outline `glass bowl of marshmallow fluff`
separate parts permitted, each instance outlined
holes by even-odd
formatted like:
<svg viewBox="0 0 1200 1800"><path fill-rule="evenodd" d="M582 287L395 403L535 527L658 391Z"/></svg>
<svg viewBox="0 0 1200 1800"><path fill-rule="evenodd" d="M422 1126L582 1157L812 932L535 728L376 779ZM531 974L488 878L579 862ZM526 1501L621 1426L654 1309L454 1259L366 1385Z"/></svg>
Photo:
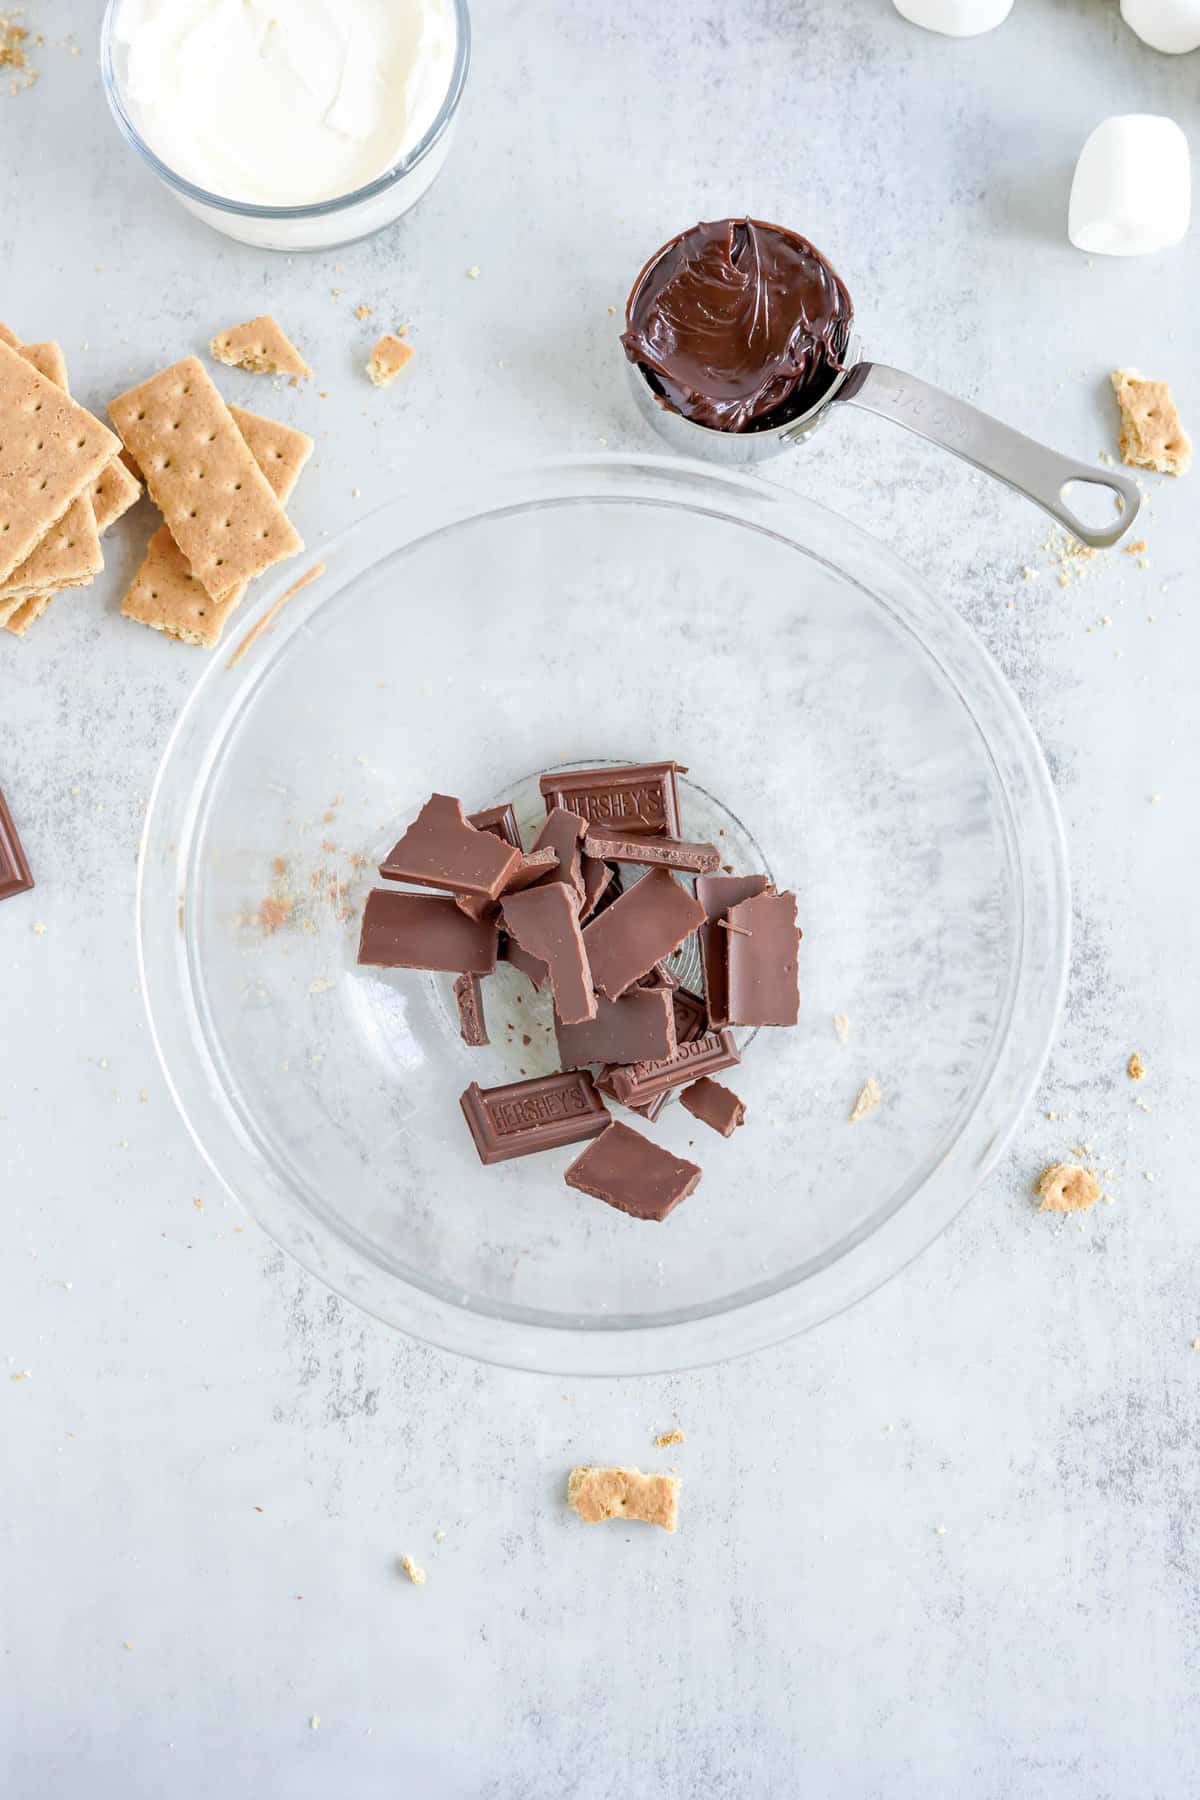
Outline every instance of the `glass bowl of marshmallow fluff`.
<svg viewBox="0 0 1200 1800"><path fill-rule="evenodd" d="M243 243L290 252L331 248L371 235L407 212L431 186L448 155L470 61L470 24L467 0L293 0L282 10L271 0L109 0L102 27L101 68L109 104L123 137L176 198L207 225Z"/></svg>

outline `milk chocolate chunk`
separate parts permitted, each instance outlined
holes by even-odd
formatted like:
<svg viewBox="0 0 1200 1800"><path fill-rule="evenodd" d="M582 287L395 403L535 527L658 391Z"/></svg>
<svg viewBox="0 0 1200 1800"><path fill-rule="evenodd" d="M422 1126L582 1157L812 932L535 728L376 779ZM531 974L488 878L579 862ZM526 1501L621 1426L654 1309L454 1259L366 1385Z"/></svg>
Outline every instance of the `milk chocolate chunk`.
<svg viewBox="0 0 1200 1800"><path fill-rule="evenodd" d="M714 871L720 867L720 853L713 844L691 843L665 837L618 833L607 827L589 827L585 848L589 853L614 861L649 866L658 866L698 874Z"/></svg>
<svg viewBox="0 0 1200 1800"><path fill-rule="evenodd" d="M495 901L520 860L521 851L487 831L478 831L464 818L461 800L435 793L383 862L379 870L384 878Z"/></svg>
<svg viewBox="0 0 1200 1800"><path fill-rule="evenodd" d="M459 1101L482 1163L489 1165L594 1138L610 1124L610 1117L588 1073L578 1071L528 1079L484 1090L472 1082Z"/></svg>
<svg viewBox="0 0 1200 1800"><path fill-rule="evenodd" d="M549 968L545 962L525 951L516 938L503 933L501 937L500 959L507 962L527 976L536 991L540 990L549 976Z"/></svg>
<svg viewBox="0 0 1200 1800"><path fill-rule="evenodd" d="M613 1066L604 1073L614 1095L622 1104L631 1107L641 1106L667 1091L736 1065L740 1059L732 1032L723 1030L719 1032L706 1032L686 1042L679 1043L674 1057L642 1062L627 1066Z"/></svg>
<svg viewBox="0 0 1200 1800"><path fill-rule="evenodd" d="M848 290L828 262L807 239L782 227L743 217L695 225L661 248L640 273L628 300L623 347L664 407L710 428L733 432L769 429L801 416L822 398L846 364L854 312Z"/></svg>
<svg viewBox="0 0 1200 1800"><path fill-rule="evenodd" d="M744 1103L729 1089L708 1077L702 1078L680 1094L680 1104L693 1116L727 1138L744 1123L746 1111Z"/></svg>
<svg viewBox="0 0 1200 1800"><path fill-rule="evenodd" d="M520 943L529 954L545 962L549 969L556 1016L568 1025L596 1018L596 1001L573 891L562 882L554 881L505 898L501 917L506 931Z"/></svg>
<svg viewBox="0 0 1200 1800"><path fill-rule="evenodd" d="M701 998L678 986L674 995L674 1009L677 1043L681 1045L692 1042L711 1028L711 1022L708 1018L705 1004Z"/></svg>
<svg viewBox="0 0 1200 1800"><path fill-rule="evenodd" d="M471 1047L483 1047L489 1044L483 1005L482 986L479 976L472 974L462 974L454 982L453 989L458 1009L462 1042Z"/></svg>
<svg viewBox="0 0 1200 1800"><path fill-rule="evenodd" d="M664 869L652 869L586 927L583 937L594 985L606 998L615 999L660 961L672 954L704 918L703 907Z"/></svg>
<svg viewBox="0 0 1200 1800"><path fill-rule="evenodd" d="M796 925L796 897L792 892L780 894L767 890L730 908L727 915L728 1013L730 1024L749 1026L789 1026L797 1024L799 1008L798 949L801 934Z"/></svg>
<svg viewBox="0 0 1200 1800"><path fill-rule="evenodd" d="M417 894L377 888L368 895L361 928L358 962L363 965L393 968L409 968L460 973L489 974L495 970L498 942L497 926L492 920L474 921L457 907L452 897Z"/></svg>
<svg viewBox="0 0 1200 1800"><path fill-rule="evenodd" d="M523 849L514 808L511 802L502 804L467 816L467 822L477 830L488 832L517 849Z"/></svg>
<svg viewBox="0 0 1200 1800"><path fill-rule="evenodd" d="M664 1090L644 1104L626 1104L628 1110L654 1123L672 1098L671 1090ZM614 1100L619 1099L612 1084L612 1067L602 1071L596 1079L597 1089L607 1098Z"/></svg>
<svg viewBox="0 0 1200 1800"><path fill-rule="evenodd" d="M653 1141L619 1122L614 1122L564 1171L567 1185L594 1196L630 1216L647 1220L661 1221L698 1186L702 1172L697 1165L675 1157Z"/></svg>
<svg viewBox="0 0 1200 1800"><path fill-rule="evenodd" d="M598 998L596 1016L592 1021L569 1025L555 1021L560 1060L564 1068L577 1068L591 1063L622 1064L673 1056L677 1047L674 1026L673 996L670 990L635 987L616 1002Z"/></svg>
<svg viewBox="0 0 1200 1800"><path fill-rule="evenodd" d="M582 851L581 842L587 825L582 818L566 809L557 807L550 810L534 844L534 852L549 848L556 852L558 867L541 878L545 886L556 882L568 885L575 894L577 908L585 902L585 885L582 873Z"/></svg>
<svg viewBox="0 0 1200 1800"><path fill-rule="evenodd" d="M584 890L584 897L580 912L581 921L592 917L603 897L617 880L617 870L600 857L588 855L585 851L582 857L581 868Z"/></svg>
<svg viewBox="0 0 1200 1800"><path fill-rule="evenodd" d="M34 880L4 795L0 791L0 901L35 887Z"/></svg>
<svg viewBox="0 0 1200 1800"><path fill-rule="evenodd" d="M549 847L526 854L524 852L504 884L503 895L521 891L537 882L550 873L557 865L557 853ZM455 896L457 905L472 918L481 919L491 911L498 912L497 904L489 900L460 894Z"/></svg>
<svg viewBox="0 0 1200 1800"><path fill-rule="evenodd" d="M652 833L679 837L679 807L676 775L687 771L682 765L667 762L565 771L541 776L540 787L549 813L557 805L579 814L590 825L611 827L627 835Z"/></svg>
<svg viewBox="0 0 1200 1800"><path fill-rule="evenodd" d="M764 891L770 885L766 875L732 876L721 874L705 874L696 879L696 897L705 908L705 920L698 932L709 1022L716 1029L728 1024L727 967L728 932L720 929L720 922L726 919L729 908Z"/></svg>

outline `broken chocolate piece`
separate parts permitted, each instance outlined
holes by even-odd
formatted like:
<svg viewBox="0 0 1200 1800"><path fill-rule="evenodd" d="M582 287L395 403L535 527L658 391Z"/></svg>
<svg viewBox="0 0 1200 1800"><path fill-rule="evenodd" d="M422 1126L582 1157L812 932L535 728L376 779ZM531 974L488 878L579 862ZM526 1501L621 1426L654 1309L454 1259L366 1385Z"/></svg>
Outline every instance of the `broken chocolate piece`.
<svg viewBox="0 0 1200 1800"><path fill-rule="evenodd" d="M392 968L411 968L459 973L488 974L495 970L499 935L493 920L474 921L461 911L451 897L408 893L387 889L373 889L368 896L363 916L358 961L362 965Z"/></svg>
<svg viewBox="0 0 1200 1800"><path fill-rule="evenodd" d="M596 1018L596 1001L586 951L579 925L577 906L572 890L562 881L553 881L504 898L502 915L504 927L532 955L548 964L556 1015L566 1025Z"/></svg>
<svg viewBox="0 0 1200 1800"><path fill-rule="evenodd" d="M462 974L454 982L453 989L458 1009L462 1042L471 1047L483 1047L489 1044L482 998L482 986L479 976L474 974Z"/></svg>
<svg viewBox="0 0 1200 1800"><path fill-rule="evenodd" d="M627 1107L643 1105L664 1091L693 1082L698 1078L736 1065L740 1059L732 1032L726 1029L719 1032L707 1032L679 1045L674 1057L624 1066L614 1066L604 1072L616 1098Z"/></svg>
<svg viewBox="0 0 1200 1800"><path fill-rule="evenodd" d="M557 853L548 847L522 856L505 882L503 895L521 891L537 882L550 873L557 865ZM496 903L485 898L478 898L467 895L455 895L456 902L471 918L480 919L496 908Z"/></svg>
<svg viewBox="0 0 1200 1800"><path fill-rule="evenodd" d="M727 938L728 980L728 1015L730 1024L749 1026L789 1026L797 1024L799 1008L798 973L798 947L801 934L795 923L796 898L793 892L778 894L769 889L730 908L728 915L729 932L721 934Z"/></svg>
<svg viewBox="0 0 1200 1800"><path fill-rule="evenodd" d="M692 1042L710 1028L705 1003L697 996L678 986L674 996L674 1011L677 1043L684 1044Z"/></svg>
<svg viewBox="0 0 1200 1800"><path fill-rule="evenodd" d="M727 959L727 933L719 928L729 908L761 893L770 885L766 875L738 876L712 874L699 877L696 883L696 896L705 909L706 919L698 931L709 1022L712 1027L719 1028L728 1024Z"/></svg>
<svg viewBox="0 0 1200 1800"><path fill-rule="evenodd" d="M630 1216L647 1220L661 1221L698 1186L702 1172L697 1165L675 1157L653 1141L619 1122L613 1122L564 1172L567 1185L594 1196Z"/></svg>
<svg viewBox="0 0 1200 1800"><path fill-rule="evenodd" d="M720 867L720 853L715 845L684 842L674 838L632 833L619 833L607 827L590 826L584 849L596 856L637 865L656 866L698 874L715 871Z"/></svg>
<svg viewBox="0 0 1200 1800"><path fill-rule="evenodd" d="M586 830L585 820L562 808L551 809L535 841L534 851L550 848L556 852L559 867L542 878L543 885L558 883L568 885L575 893L577 909L585 901L585 885L581 869L582 859L581 841Z"/></svg>
<svg viewBox="0 0 1200 1800"><path fill-rule="evenodd" d="M674 1025L673 995L670 991L636 987L615 1002L598 998L596 1016L592 1021L569 1025L556 1018L555 1022L560 1059L563 1068L577 1068L591 1063L622 1064L672 1057L677 1049Z"/></svg>
<svg viewBox="0 0 1200 1800"><path fill-rule="evenodd" d="M644 1104L631 1104L618 1101L618 1097L612 1083L612 1067L602 1071L596 1079L596 1087L605 1097L626 1105L627 1109L645 1118L651 1123L655 1122L672 1098L672 1090L664 1090Z"/></svg>
<svg viewBox="0 0 1200 1800"><path fill-rule="evenodd" d="M666 962L660 961L649 973L641 978L638 985L649 989L664 988L675 992L680 986L679 980L672 972Z"/></svg>
<svg viewBox="0 0 1200 1800"><path fill-rule="evenodd" d="M542 960L529 954L514 937L504 934L501 938L500 959L506 961L528 977L536 992L540 990L549 976L549 968Z"/></svg>
<svg viewBox="0 0 1200 1800"><path fill-rule="evenodd" d="M581 868L584 889L584 897L580 912L581 922L592 916L602 898L617 879L617 870L600 858L583 853Z"/></svg>
<svg viewBox="0 0 1200 1800"><path fill-rule="evenodd" d="M679 835L679 807L676 775L687 771L682 765L670 762L557 772L542 776L539 783L548 811L561 806L582 816L590 825L610 826L624 833Z"/></svg>
<svg viewBox="0 0 1200 1800"><path fill-rule="evenodd" d="M0 791L0 901L31 889L35 885L29 865L4 795Z"/></svg>
<svg viewBox="0 0 1200 1800"><path fill-rule="evenodd" d="M729 1089L706 1076L684 1090L680 1097L680 1104L693 1116L727 1138L745 1122L746 1105Z"/></svg>
<svg viewBox="0 0 1200 1800"><path fill-rule="evenodd" d="M595 987L609 999L616 999L659 961L673 953L704 917L703 907L664 869L652 869L585 928L584 943Z"/></svg>
<svg viewBox="0 0 1200 1800"><path fill-rule="evenodd" d="M492 832L475 830L464 817L460 799L434 793L382 863L379 871L384 878L495 901L520 859L521 851L497 838Z"/></svg>
<svg viewBox="0 0 1200 1800"><path fill-rule="evenodd" d="M477 830L488 832L518 850L523 849L513 803L504 803L495 807L466 816L467 822Z"/></svg>
<svg viewBox="0 0 1200 1800"><path fill-rule="evenodd" d="M484 1090L474 1083L461 1095L460 1103L482 1163L490 1165L596 1137L610 1122L610 1117L588 1073L580 1071L533 1078Z"/></svg>

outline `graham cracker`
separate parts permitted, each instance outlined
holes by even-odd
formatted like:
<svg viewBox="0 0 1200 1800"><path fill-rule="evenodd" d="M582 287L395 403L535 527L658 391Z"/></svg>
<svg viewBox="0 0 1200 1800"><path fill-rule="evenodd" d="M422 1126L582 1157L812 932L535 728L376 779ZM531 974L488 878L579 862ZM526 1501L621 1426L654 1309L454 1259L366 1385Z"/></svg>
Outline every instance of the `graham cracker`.
<svg viewBox="0 0 1200 1800"><path fill-rule="evenodd" d="M243 582L216 601L193 575L187 561L165 524L151 538L146 557L124 598L121 614L199 648L213 648L219 640L226 622L243 600L248 583ZM313 440L301 431L235 407L230 412L281 506L286 504L313 449Z"/></svg>
<svg viewBox="0 0 1200 1800"><path fill-rule="evenodd" d="M301 538L290 523L216 387L196 357L180 361L112 402L109 410L193 575L216 599L304 547Z"/></svg>
<svg viewBox="0 0 1200 1800"><path fill-rule="evenodd" d="M36 591L46 591L46 597L41 612L60 588L87 585L103 567L103 555L90 496L86 491L71 503L61 520L43 536L33 551L0 587L0 609L4 609L2 622L7 623L14 609L12 602L19 608ZM20 346L19 355L64 394L68 391L67 366L61 347L55 340Z"/></svg>
<svg viewBox="0 0 1200 1800"><path fill-rule="evenodd" d="M375 385L381 387L389 386L412 358L414 353L412 346L395 334L383 334L376 343L366 366L370 378Z"/></svg>
<svg viewBox="0 0 1200 1800"><path fill-rule="evenodd" d="M214 359L226 365L250 372L310 376L312 371L282 328L272 316L265 315L219 333L211 340L210 351Z"/></svg>
<svg viewBox="0 0 1200 1800"><path fill-rule="evenodd" d="M644 1474L634 1468L578 1466L570 1471L567 1495L568 1503L585 1523L600 1522L614 1518L635 1519L660 1526L673 1533L677 1528L679 1479L668 1475Z"/></svg>
<svg viewBox="0 0 1200 1800"><path fill-rule="evenodd" d="M1178 476L1187 472L1191 461L1192 445L1183 427L1167 383L1147 380L1135 369L1113 370L1110 377L1120 413L1119 447L1124 464Z"/></svg>
<svg viewBox="0 0 1200 1800"><path fill-rule="evenodd" d="M20 340L3 321L0 321L0 341L12 348L17 350L20 346Z"/></svg>
<svg viewBox="0 0 1200 1800"><path fill-rule="evenodd" d="M5 621L5 628L15 635L24 636L31 626L41 617L60 590L51 589L35 595L18 604L17 608Z"/></svg>
<svg viewBox="0 0 1200 1800"><path fill-rule="evenodd" d="M141 484L122 463L119 457L114 457L105 467L92 487L90 495L98 531L101 536L136 503L142 492Z"/></svg>
<svg viewBox="0 0 1200 1800"><path fill-rule="evenodd" d="M85 492L120 446L113 434L9 345L0 343L0 583L8 583L79 496Z"/></svg>

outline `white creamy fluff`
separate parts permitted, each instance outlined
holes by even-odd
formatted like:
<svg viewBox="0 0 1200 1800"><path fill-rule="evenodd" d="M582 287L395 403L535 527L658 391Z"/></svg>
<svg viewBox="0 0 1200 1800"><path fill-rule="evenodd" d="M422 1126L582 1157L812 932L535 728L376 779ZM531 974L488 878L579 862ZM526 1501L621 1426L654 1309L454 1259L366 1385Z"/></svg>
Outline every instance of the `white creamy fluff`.
<svg viewBox="0 0 1200 1800"><path fill-rule="evenodd" d="M452 0L124 0L116 21L118 47L125 55L124 90L132 120L149 147L175 173L221 198L269 206L303 205L347 195L384 173L414 150L433 123L449 88L457 42Z"/></svg>
<svg viewBox="0 0 1200 1800"><path fill-rule="evenodd" d="M1200 49L1200 0L1121 0L1121 14L1127 25L1147 44L1158 51L1173 54L1184 54Z"/></svg>
<svg viewBox="0 0 1200 1800"><path fill-rule="evenodd" d="M893 0L897 10L908 20L926 29L950 36L974 36L990 30L1002 23L1011 11L1013 0Z"/></svg>
<svg viewBox="0 0 1200 1800"><path fill-rule="evenodd" d="M1071 242L1087 252L1109 255L1135 255L1159 251L1179 243L1187 233L1190 216L1191 186L1189 147L1184 133L1171 118L1135 113L1107 118L1091 133L1079 155L1069 201L1068 231Z"/></svg>

